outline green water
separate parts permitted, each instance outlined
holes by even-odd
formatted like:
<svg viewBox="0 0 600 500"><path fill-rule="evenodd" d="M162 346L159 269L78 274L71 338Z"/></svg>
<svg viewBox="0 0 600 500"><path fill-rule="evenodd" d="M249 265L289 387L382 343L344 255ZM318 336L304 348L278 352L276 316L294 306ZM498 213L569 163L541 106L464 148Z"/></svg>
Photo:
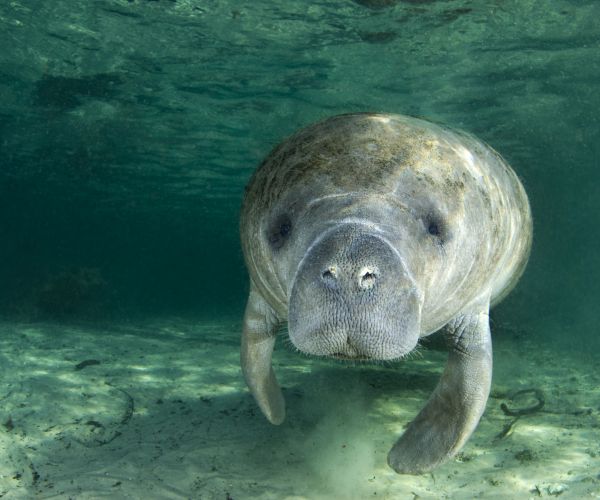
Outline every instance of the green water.
<svg viewBox="0 0 600 500"><path fill-rule="evenodd" d="M518 287L493 313L499 335L527 336L539 346L576 351L585 359L594 359L600 344L597 322L600 299L599 258L600 169L600 2L588 0L340 0L336 1L130 0L17 0L0 2L0 315L6 322L102 325L176 316L193 321L232 321L225 333L236 363L237 338L248 285L238 238L238 216L243 188L254 168L277 142L303 125L333 114L357 111L382 111L422 116L470 131L496 148L519 174L530 197L535 225L534 243L529 265Z"/></svg>

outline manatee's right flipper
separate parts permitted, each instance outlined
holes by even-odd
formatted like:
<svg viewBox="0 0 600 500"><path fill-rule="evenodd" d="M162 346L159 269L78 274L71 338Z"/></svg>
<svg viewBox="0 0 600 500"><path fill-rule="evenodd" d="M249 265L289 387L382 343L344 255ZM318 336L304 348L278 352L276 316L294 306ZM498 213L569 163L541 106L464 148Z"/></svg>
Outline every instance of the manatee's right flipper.
<svg viewBox="0 0 600 500"><path fill-rule="evenodd" d="M275 313L256 288L252 282L244 317L241 347L241 364L243 375L250 390L263 413L271 423L277 425L283 422L285 415L285 405L282 393L271 365L272 355L275 342L275 332L278 322Z"/></svg>
<svg viewBox="0 0 600 500"><path fill-rule="evenodd" d="M446 328L450 349L447 365L435 390L423 409L410 424L388 455L388 463L398 473L416 474L428 471L447 460L460 450L477 425L485 408L490 389L492 372L492 352L488 312L490 304L486 304L477 309L464 314L452 321Z"/></svg>

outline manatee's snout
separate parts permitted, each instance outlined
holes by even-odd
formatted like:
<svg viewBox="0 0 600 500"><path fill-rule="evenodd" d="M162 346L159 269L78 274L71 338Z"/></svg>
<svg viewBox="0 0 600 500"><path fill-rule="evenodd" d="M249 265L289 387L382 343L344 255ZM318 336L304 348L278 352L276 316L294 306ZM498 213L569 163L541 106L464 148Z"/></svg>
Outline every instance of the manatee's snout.
<svg viewBox="0 0 600 500"><path fill-rule="evenodd" d="M318 238L303 257L294 279L289 300L289 333L291 341L299 350L311 354L356 359L392 359L401 357L413 349L417 342L420 330L421 294L408 272L402 259L389 242L378 233L367 229L361 225L343 224Z"/></svg>

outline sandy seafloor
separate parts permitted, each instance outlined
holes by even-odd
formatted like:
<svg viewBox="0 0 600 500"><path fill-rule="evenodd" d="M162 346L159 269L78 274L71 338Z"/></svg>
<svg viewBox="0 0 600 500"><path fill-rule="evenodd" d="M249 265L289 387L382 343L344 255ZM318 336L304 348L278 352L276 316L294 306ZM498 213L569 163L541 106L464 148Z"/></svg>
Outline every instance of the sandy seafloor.
<svg viewBox="0 0 600 500"><path fill-rule="evenodd" d="M346 365L331 361L309 359L280 344L273 360L287 400L287 422L276 428L266 422L247 393L240 373L237 334L241 326L239 318L210 322L173 318L140 323L73 326L44 323L1 323L0 348L0 494L2 498L260 499L546 498L600 498L600 372L591 353L563 353L527 338L526 332L496 336L493 392L480 425L460 456L428 475L399 476L386 467L386 454L398 435L427 399L443 367L445 354L434 350L390 366ZM530 405L530 400L510 402L503 398L513 390L532 387L543 389L547 403L541 412L520 418L505 439L493 439L512 418L504 415L499 404ZM100 362L75 369L86 359Z"/></svg>

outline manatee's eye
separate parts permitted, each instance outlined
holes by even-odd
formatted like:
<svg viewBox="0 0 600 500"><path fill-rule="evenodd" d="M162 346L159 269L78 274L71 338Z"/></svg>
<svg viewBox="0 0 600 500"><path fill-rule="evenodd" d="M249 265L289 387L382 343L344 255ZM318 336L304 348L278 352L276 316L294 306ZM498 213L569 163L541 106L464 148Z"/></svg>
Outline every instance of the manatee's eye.
<svg viewBox="0 0 600 500"><path fill-rule="evenodd" d="M279 232L280 236L284 237L288 235L290 233L291 229L291 221L287 220L283 222L282 222L280 226L279 227Z"/></svg>
<svg viewBox="0 0 600 500"><path fill-rule="evenodd" d="M434 236L439 236L440 234L440 229L436 222L432 221L430 221L427 229L429 234L433 235Z"/></svg>
<svg viewBox="0 0 600 500"><path fill-rule="evenodd" d="M436 238L439 242L443 244L447 241L449 237L449 233L446 222L442 216L436 214L430 213L424 219L424 225L426 230L429 235Z"/></svg>
<svg viewBox="0 0 600 500"><path fill-rule="evenodd" d="M272 248L277 250L283 247L292 230L292 224L291 220L287 214L283 214L276 218L276 219L270 227L268 231L267 238Z"/></svg>

